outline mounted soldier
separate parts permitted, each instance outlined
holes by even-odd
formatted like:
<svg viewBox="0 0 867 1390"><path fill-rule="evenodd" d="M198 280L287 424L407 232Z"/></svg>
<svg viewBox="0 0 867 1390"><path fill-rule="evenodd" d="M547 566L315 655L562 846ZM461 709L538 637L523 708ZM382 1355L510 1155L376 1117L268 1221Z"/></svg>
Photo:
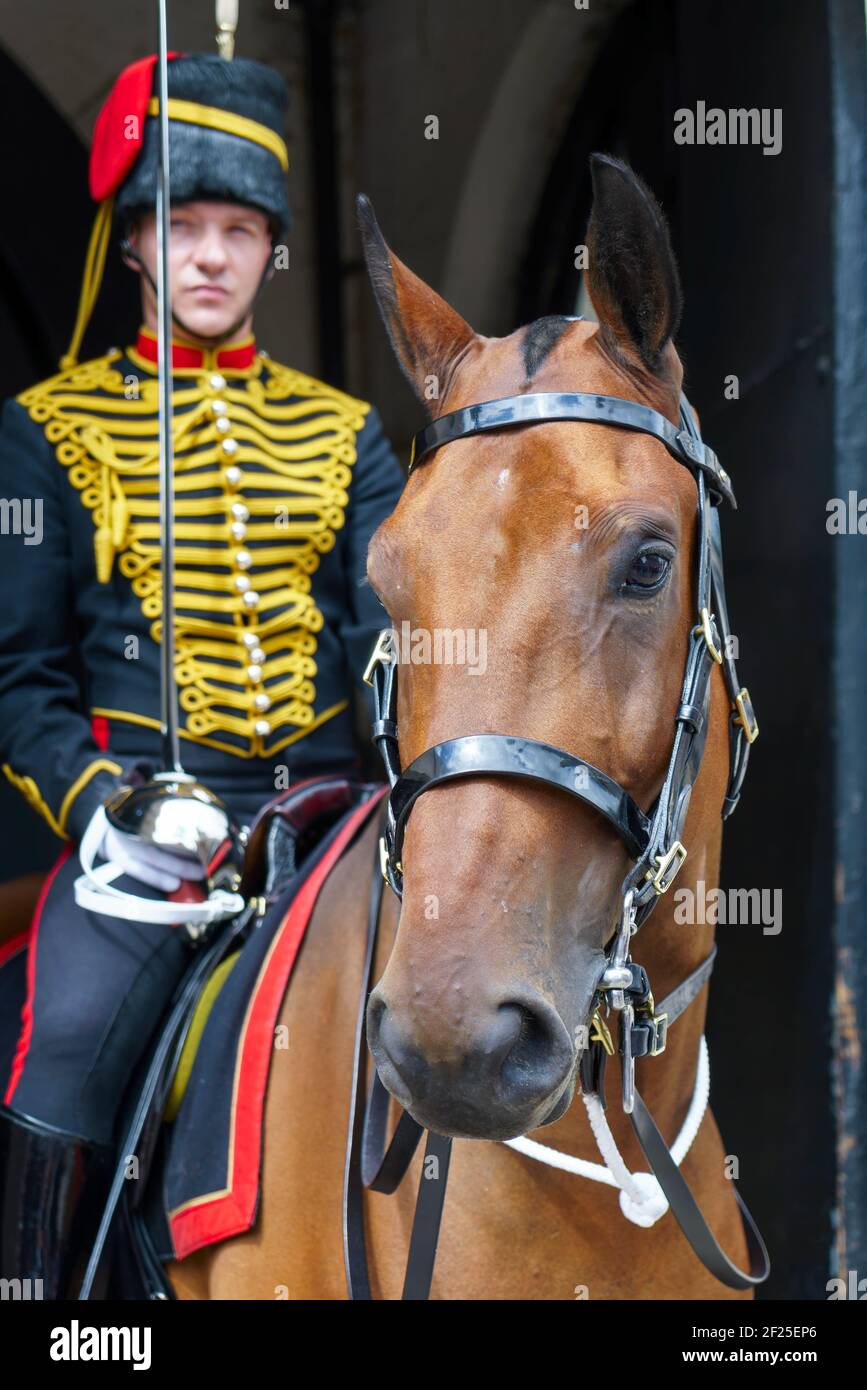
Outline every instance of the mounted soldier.
<svg viewBox="0 0 867 1390"><path fill-rule="evenodd" d="M73 340L60 372L5 405L0 436L0 492L35 499L41 530L37 546L14 534L0 547L0 582L8 598L0 622L0 741L5 774L66 844L45 885L32 926L21 1032L0 1107L0 1274L40 1280L44 1298L75 1297L116 1159L118 1113L125 1091L189 959L190 936L176 925L227 916L238 894L213 892L212 853L222 842L236 848L261 807L281 788L323 771L359 774L352 697L384 612L364 579L368 538L396 504L404 479L373 406L268 358L253 337L253 303L274 272L275 251L289 225L283 128L287 92L280 76L254 61L194 54L138 61L121 73L96 122L90 166L90 191L99 205ZM76 360L112 236L141 278L143 321L136 343L82 364ZM146 830L156 815L194 813L196 854ZM170 166L171 233L161 239ZM159 379L170 335L172 372ZM161 135L171 152L162 185Z"/></svg>

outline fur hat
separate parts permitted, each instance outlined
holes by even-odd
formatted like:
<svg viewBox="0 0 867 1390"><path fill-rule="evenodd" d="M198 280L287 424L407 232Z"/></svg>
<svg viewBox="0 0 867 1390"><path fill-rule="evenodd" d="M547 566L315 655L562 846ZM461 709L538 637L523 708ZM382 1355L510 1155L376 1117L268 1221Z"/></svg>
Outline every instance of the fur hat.
<svg viewBox="0 0 867 1390"><path fill-rule="evenodd" d="M280 240L291 226L286 189L288 155L282 134L289 93L281 76L266 66L250 59L226 59L216 54L167 54L170 195L172 202L218 200L255 206L270 216L274 241ZM78 311L69 349L60 362L63 370L75 364L99 289L115 216L125 219L155 206L158 168L159 118L157 55L150 55L121 71L96 119L89 168L89 184L92 197L99 204L88 248Z"/></svg>
<svg viewBox="0 0 867 1390"><path fill-rule="evenodd" d="M282 136L289 92L281 75L254 60L240 58L228 61L215 54L192 54L173 58L166 67L169 102L169 165L172 202L206 199L243 203L259 207L271 217L278 240L290 227L285 174L288 161ZM156 98L150 92L139 146L132 167L115 193L116 214L126 216L155 205L158 162L159 129ZM195 115L204 107L219 126L178 117L175 111ZM189 108L172 108L173 103L187 103ZM153 88L158 83L154 63Z"/></svg>

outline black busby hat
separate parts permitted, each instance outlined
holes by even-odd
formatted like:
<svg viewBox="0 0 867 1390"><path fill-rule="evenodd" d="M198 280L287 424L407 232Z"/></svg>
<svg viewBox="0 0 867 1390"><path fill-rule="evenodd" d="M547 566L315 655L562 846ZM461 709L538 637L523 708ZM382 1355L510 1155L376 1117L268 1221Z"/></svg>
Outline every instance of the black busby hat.
<svg viewBox="0 0 867 1390"><path fill-rule="evenodd" d="M280 74L249 58L228 60L220 55L169 53L167 67L170 189L172 202L217 199L260 207L271 219L275 241L291 227L285 181L289 158L282 133L289 92ZM155 206L158 162L157 56L153 54L126 67L117 79L96 120L89 167L90 194L99 205L88 249L78 312L69 350L60 363L62 370L74 365L99 289L115 213L124 218Z"/></svg>
<svg viewBox="0 0 867 1390"><path fill-rule="evenodd" d="M281 75L254 60L237 58L229 63L217 54L191 54L175 58L166 65L169 106L169 152L172 202L199 199L223 200L255 205L272 217L276 237L282 236L290 225L285 176L288 161L282 133L289 95ZM158 101L154 95L148 103L140 153L116 195L115 206L118 215L127 215L155 205L158 161Z"/></svg>

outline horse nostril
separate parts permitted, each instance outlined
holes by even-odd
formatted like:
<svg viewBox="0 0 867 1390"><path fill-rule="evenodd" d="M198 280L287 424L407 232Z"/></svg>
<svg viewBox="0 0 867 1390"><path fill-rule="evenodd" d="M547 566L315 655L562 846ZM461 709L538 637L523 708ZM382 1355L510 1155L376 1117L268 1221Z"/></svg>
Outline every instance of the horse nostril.
<svg viewBox="0 0 867 1390"><path fill-rule="evenodd" d="M478 1050L493 1075L497 1075L514 1050L520 1043L525 1026L526 1010L518 1004L508 1003L500 1006L493 1018L488 1029L479 1035Z"/></svg>
<svg viewBox="0 0 867 1390"><path fill-rule="evenodd" d="M500 1006L499 1015L509 1018L509 1045L503 1050L499 1072L501 1085L506 1089L518 1093L525 1091L537 1092L559 1084L566 1070L571 1067L573 1056L568 1034L558 1014L540 999L531 1005L513 1002Z"/></svg>
<svg viewBox="0 0 867 1390"><path fill-rule="evenodd" d="M370 996L367 1006L366 1017L366 1028L368 1041L377 1037L379 1032L381 1021L386 1005L378 990L374 989Z"/></svg>
<svg viewBox="0 0 867 1390"><path fill-rule="evenodd" d="M367 1011L367 1040L375 1059L382 1081L404 1107L409 1108L412 1097L424 1094L430 1069L421 1054L402 1033L382 996L375 990L369 1000Z"/></svg>

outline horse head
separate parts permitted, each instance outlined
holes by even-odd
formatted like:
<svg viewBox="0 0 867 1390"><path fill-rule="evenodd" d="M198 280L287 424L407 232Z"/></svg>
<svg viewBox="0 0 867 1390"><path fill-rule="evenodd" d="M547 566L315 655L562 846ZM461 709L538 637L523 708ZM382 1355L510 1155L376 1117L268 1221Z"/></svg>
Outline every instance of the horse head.
<svg viewBox="0 0 867 1390"><path fill-rule="evenodd" d="M595 764L648 812L666 779L694 610L697 527L696 480L655 437L606 424L558 420L510 427L455 440L419 461L393 514L380 526L369 547L368 576L398 635L398 722L402 765L443 740L488 733L540 740ZM536 780L480 774L431 788L414 806L402 848L403 904L394 950L368 1005L368 1037L383 1083L420 1124L448 1135L504 1140L558 1119L573 1100L581 1047L608 947L620 924L623 880L633 861L621 836L596 809ZM366 198L358 199L365 253L374 293L401 367L433 417L496 398L541 392L599 393L641 403L678 426L683 369L673 342L682 304L678 275L663 214L636 174L614 159L595 155L586 283L599 323L550 315L503 338L483 337L390 251ZM724 687L715 666L711 677L712 707L700 776L702 790L690 810L690 840L717 846L728 764ZM464 661L455 660L455 633L464 635Z"/></svg>

